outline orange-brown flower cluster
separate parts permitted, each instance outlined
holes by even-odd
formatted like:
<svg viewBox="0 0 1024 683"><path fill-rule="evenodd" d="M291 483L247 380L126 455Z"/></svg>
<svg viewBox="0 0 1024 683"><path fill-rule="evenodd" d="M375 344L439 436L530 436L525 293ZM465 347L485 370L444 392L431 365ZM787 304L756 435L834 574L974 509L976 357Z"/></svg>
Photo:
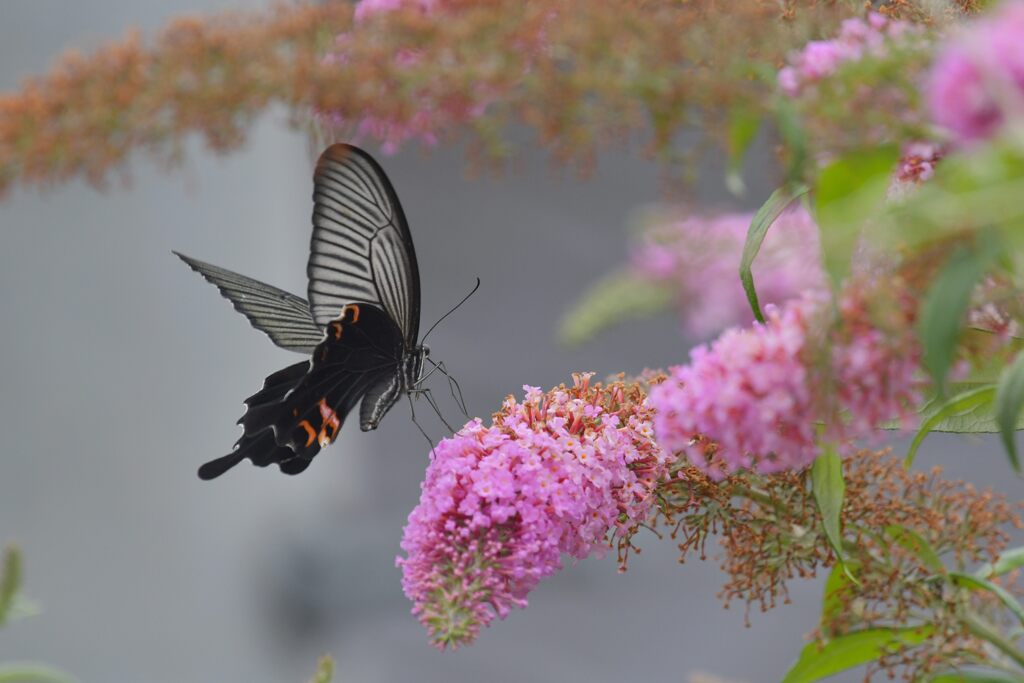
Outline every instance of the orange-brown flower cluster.
<svg viewBox="0 0 1024 683"><path fill-rule="evenodd" d="M829 638L867 627L928 625L934 634L919 646L885 656L878 665L888 673L901 668L909 679L928 671L983 661L984 643L972 629L973 614L999 622L999 601L982 593L969 596L946 579L945 571L966 571L997 557L1007 547L1009 528L1022 528L1019 514L1002 496L966 484L942 479L938 468L929 473L905 471L891 454L862 451L844 460L846 491L842 513L844 564L856 581L843 581L825 600L837 606L826 610L818 638ZM742 471L716 483L694 467L683 466L669 484L662 486L658 525L668 526L681 551L681 562L696 551L703 560L708 540L717 536L721 550L721 565L728 577L721 593L726 605L737 599L764 611L788 599L787 582L837 566L837 556L828 541L806 470L765 476Z"/></svg>
<svg viewBox="0 0 1024 683"><path fill-rule="evenodd" d="M125 162L132 151L143 148L166 162L179 158L186 135L198 132L211 148L223 152L242 143L249 123L271 104L284 104L298 123L308 123L312 111L330 111L355 122L369 116L397 123L413 119L424 98L435 106L463 110L487 104L487 115L473 119L469 138L483 153L508 153L501 132L510 120L528 125L559 158L588 162L597 146L636 131L651 132L651 150L667 151L675 134L698 111L709 112L704 124L721 134L720 112L738 103L763 108L771 83L752 76L754 65L778 66L789 51L832 30L842 18L861 12L849 2L752 0L724 5L713 0L610 0L599 4L583 0L492 0L486 3L452 0L441 13L428 16L414 8L390 12L353 28L351 3L336 1L319 4L287 4L263 14L236 14L175 21L148 44L135 34L86 56L69 53L47 75L27 80L19 91L0 96L0 192L16 181L44 186L81 175L97 184ZM342 32L347 34L345 60L322 60ZM908 14L922 2L883 2L894 14ZM415 65L392 57L412 46L418 55ZM964 12L974 3L960 2Z"/></svg>

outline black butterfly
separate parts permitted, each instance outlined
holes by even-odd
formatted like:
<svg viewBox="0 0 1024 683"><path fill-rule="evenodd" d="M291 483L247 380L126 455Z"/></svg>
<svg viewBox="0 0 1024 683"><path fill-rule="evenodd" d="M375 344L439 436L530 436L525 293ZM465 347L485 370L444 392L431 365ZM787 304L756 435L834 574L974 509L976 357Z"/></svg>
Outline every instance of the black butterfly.
<svg viewBox="0 0 1024 683"><path fill-rule="evenodd" d="M217 287L249 321L282 348L311 355L310 359L290 366L267 377L261 390L246 400L247 411L239 421L245 431L232 452L203 465L198 472L201 479L214 479L247 457L260 468L277 462L282 472L294 475L306 469L319 450L334 441L350 411L362 400L358 418L363 431L373 430L401 396L417 392L430 349L417 341L420 316L420 285L417 261L409 228L397 195L379 164L368 153L347 144L334 144L321 154L314 173L313 231L307 268L309 301L269 285L175 252L183 261Z"/></svg>

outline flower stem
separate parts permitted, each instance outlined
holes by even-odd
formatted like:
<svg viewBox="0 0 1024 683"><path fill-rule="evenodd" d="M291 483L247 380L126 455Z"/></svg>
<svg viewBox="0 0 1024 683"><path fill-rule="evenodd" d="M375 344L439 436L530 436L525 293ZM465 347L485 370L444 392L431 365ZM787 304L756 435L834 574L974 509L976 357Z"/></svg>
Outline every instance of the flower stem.
<svg viewBox="0 0 1024 683"><path fill-rule="evenodd" d="M989 624L979 616L971 612L967 612L962 620L972 634L988 642L1019 665L1024 667L1024 653L1001 635L996 628Z"/></svg>

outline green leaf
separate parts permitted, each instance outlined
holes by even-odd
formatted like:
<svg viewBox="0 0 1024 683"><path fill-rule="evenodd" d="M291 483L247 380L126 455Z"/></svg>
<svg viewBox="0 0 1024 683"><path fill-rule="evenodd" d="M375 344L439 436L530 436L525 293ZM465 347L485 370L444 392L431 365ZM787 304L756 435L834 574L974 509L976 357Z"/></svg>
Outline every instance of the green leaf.
<svg viewBox="0 0 1024 683"><path fill-rule="evenodd" d="M832 448L827 446L826 451L814 460L811 471L813 494L822 516L823 524L826 536L841 564L844 557L842 547L841 515L845 490L845 483L843 477L841 456Z"/></svg>
<svg viewBox="0 0 1024 683"><path fill-rule="evenodd" d="M0 683L74 683L75 679L62 671L44 665L28 663L24 664L10 664L0 666Z"/></svg>
<svg viewBox="0 0 1024 683"><path fill-rule="evenodd" d="M975 434L998 433L1000 430L995 417L994 402L989 405L979 405L962 413L948 415L931 428L932 432L967 434ZM946 405L947 400L934 394L918 411L923 423ZM960 383L951 383L947 389L956 396L985 387L992 383L962 382ZM903 430L902 422L891 421L880 426L886 430ZM1024 413L1015 424L1018 431L1024 430Z"/></svg>
<svg viewBox="0 0 1024 683"><path fill-rule="evenodd" d="M756 213L748 230L743 249L739 273L742 284L755 317L760 323L764 321L753 279L752 267L769 229L785 209L796 199L808 191L807 187L802 185L793 188L783 187L773 192L768 199Z"/></svg>
<svg viewBox="0 0 1024 683"><path fill-rule="evenodd" d="M945 573L945 568L938 554L927 540L914 530L897 525L890 525L885 528L885 533L900 546L912 553L922 561L926 567L937 573Z"/></svg>
<svg viewBox="0 0 1024 683"><path fill-rule="evenodd" d="M975 287L990 269L998 255L998 243L992 231L980 231L976 245L972 248L960 247L953 252L932 283L924 297L920 308L918 332L923 351L923 362L940 394L944 394L947 375L955 357L956 349Z"/></svg>
<svg viewBox="0 0 1024 683"><path fill-rule="evenodd" d="M950 572L949 575L956 584L974 589L984 590L990 592L1001 600L1006 607L1015 615L1022 625L1024 625L1024 607L1005 589L1001 586L985 579L973 575L956 572Z"/></svg>
<svg viewBox="0 0 1024 683"><path fill-rule="evenodd" d="M934 629L930 626L899 628L876 628L853 632L833 639L823 646L813 641L804 647L798 659L782 679L782 683L811 683L863 664L871 662L886 654L897 652L902 648L918 644L928 639Z"/></svg>
<svg viewBox="0 0 1024 683"><path fill-rule="evenodd" d="M7 546L4 553L2 573L0 573L0 625L5 623L14 604L21 582L21 557L19 549L13 544Z"/></svg>
<svg viewBox="0 0 1024 683"><path fill-rule="evenodd" d="M996 576L1000 576L1020 567L1024 567L1024 546L1004 551L994 564L987 563L977 570L974 575L979 578L987 579Z"/></svg>
<svg viewBox="0 0 1024 683"><path fill-rule="evenodd" d="M857 584L852 572L859 566L851 560L844 563L837 563L831 570L826 580L823 592L821 622L822 631L828 633L828 625L847 608L843 598L850 594L850 587Z"/></svg>
<svg viewBox="0 0 1024 683"><path fill-rule="evenodd" d="M318 667L316 673L309 683L331 683L334 671L334 662L331 657L324 655L318 662Z"/></svg>
<svg viewBox="0 0 1024 683"><path fill-rule="evenodd" d="M834 285L838 285L849 271L850 259L862 229L868 221L881 212L894 168L898 159L898 148L893 144L854 151L835 160L823 169L819 175L815 192L816 219L820 227L825 265Z"/></svg>
<svg viewBox="0 0 1024 683"><path fill-rule="evenodd" d="M945 672L932 677L927 681L930 683L1024 683L1024 677L1018 676L1004 672L990 671L962 671L958 672Z"/></svg>
<svg viewBox="0 0 1024 683"><path fill-rule="evenodd" d="M940 406L937 410L925 419L913 440L904 459L903 465L906 469L910 469L917 452L927 435L952 417L959 416L976 411L978 408L990 406L994 402L996 390L994 385L988 385L963 392L953 397Z"/></svg>
<svg viewBox="0 0 1024 683"><path fill-rule="evenodd" d="M1024 405L1024 353L1019 353L1013 363L1004 370L1000 378L995 403L995 412L1004 446L1012 466L1019 474L1020 466L1014 433Z"/></svg>
<svg viewBox="0 0 1024 683"><path fill-rule="evenodd" d="M729 160L726 178L726 185L730 192L737 196L744 194L745 186L742 176L742 167L748 150L755 138L760 127L760 117L756 111L746 106L736 106L730 112L727 143Z"/></svg>
<svg viewBox="0 0 1024 683"><path fill-rule="evenodd" d="M569 346L580 345L601 331L626 320L650 316L665 310L671 301L671 288L665 284L653 282L627 269L610 275L590 287L573 309L562 318L558 334L561 342Z"/></svg>

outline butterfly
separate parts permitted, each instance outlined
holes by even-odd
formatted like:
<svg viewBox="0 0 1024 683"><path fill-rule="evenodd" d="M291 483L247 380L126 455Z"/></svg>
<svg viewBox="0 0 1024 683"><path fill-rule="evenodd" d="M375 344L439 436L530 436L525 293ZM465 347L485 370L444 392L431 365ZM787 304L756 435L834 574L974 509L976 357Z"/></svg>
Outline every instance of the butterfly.
<svg viewBox="0 0 1024 683"><path fill-rule="evenodd" d="M332 443L358 403L360 429L375 430L384 416L402 396L419 392L430 348L417 341L420 318L420 284L418 266L409 227L397 195L381 166L366 151L340 142L327 148L320 156L314 172L313 227L308 264L308 301L278 288L174 251L185 263L214 285L255 328L267 334L277 346L311 356L266 377L262 389L245 400L246 412L238 422L244 429L232 452L199 467L200 479L214 479L247 458L259 468L276 463L283 473L296 474L305 470L321 449Z"/></svg>

